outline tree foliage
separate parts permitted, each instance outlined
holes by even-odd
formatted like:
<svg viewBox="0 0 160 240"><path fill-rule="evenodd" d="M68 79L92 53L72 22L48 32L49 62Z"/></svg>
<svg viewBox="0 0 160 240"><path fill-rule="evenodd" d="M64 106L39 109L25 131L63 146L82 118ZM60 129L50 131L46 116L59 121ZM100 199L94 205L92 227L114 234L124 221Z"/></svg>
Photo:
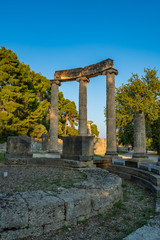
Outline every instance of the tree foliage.
<svg viewBox="0 0 160 240"><path fill-rule="evenodd" d="M70 101L69 99L65 99L62 92L59 92L59 136L67 136L78 135L78 131L76 128L78 125L78 112L76 108L76 105L74 101Z"/></svg>
<svg viewBox="0 0 160 240"><path fill-rule="evenodd" d="M97 139L99 135L99 132L96 124L91 124L91 129L92 135L96 137Z"/></svg>
<svg viewBox="0 0 160 240"><path fill-rule="evenodd" d="M40 127L41 123L44 119L47 113L49 105L48 101L49 97L50 85L48 80L40 74L31 71L29 65L26 65L18 60L17 55L10 50L8 50L4 47L1 47L0 52L0 137L5 138L9 135L26 134L33 135L34 129Z"/></svg>
<svg viewBox="0 0 160 240"><path fill-rule="evenodd" d="M133 74L126 85L123 85L116 90L116 105L117 123L117 127L119 131L119 137L120 143L123 143L125 145L129 144L133 145L133 118L134 114L139 113L144 113L146 122L147 136L153 137L151 126L155 124L157 120L160 116L160 82L157 76L157 70L148 68L144 70L144 76L140 79L137 74ZM158 127L157 132L160 131Z"/></svg>
<svg viewBox="0 0 160 240"><path fill-rule="evenodd" d="M30 69L29 65L24 64L19 61L16 54L11 50L1 47L0 50L0 142L5 141L8 136L17 135L21 134L40 138L43 133L49 133L50 125L50 101L51 87L48 79L40 74L35 72ZM59 137L66 136L78 135L78 113L75 102L68 99L65 99L62 92L59 92L58 102L59 104L59 116L58 114L59 119L58 132Z"/></svg>

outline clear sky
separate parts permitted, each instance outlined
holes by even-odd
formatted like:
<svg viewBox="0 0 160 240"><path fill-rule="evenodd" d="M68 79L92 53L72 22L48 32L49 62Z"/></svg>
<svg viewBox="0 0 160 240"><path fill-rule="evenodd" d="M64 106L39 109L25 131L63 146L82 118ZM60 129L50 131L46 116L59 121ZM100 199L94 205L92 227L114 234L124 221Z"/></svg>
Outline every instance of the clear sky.
<svg viewBox="0 0 160 240"><path fill-rule="evenodd" d="M119 87L122 83L126 84L132 73L137 73L141 76L145 67L160 69L160 0L154 0L150 1L146 0L109 0L75 0L31 0L0 0L0 45L12 50L17 53L19 60L30 65L31 69L37 72L40 72L49 79L53 79L55 70L59 70L82 67L110 58L114 60L114 67L120 72L116 79L116 87ZM105 137L104 108L106 101L106 81L105 76L102 76L90 79L88 86L88 120L92 120L98 127L100 131L100 137ZM60 88L66 98L75 101L78 108L78 82L68 82L63 84Z"/></svg>

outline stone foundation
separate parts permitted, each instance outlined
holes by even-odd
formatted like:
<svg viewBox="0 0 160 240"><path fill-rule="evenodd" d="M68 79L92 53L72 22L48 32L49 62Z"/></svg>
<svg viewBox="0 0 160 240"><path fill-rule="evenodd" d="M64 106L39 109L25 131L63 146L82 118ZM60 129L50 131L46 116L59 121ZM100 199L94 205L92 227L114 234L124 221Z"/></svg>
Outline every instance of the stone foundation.
<svg viewBox="0 0 160 240"><path fill-rule="evenodd" d="M65 225L75 225L79 221L87 219L100 213L104 213L122 198L121 178L115 175L109 173L105 170L99 169L87 169L82 171L87 174L87 178L84 182L76 183L73 188L69 189L61 190L56 194L52 192L34 191L36 192L26 192L11 194L0 194L0 240L12 240L32 236L38 236L60 228Z"/></svg>

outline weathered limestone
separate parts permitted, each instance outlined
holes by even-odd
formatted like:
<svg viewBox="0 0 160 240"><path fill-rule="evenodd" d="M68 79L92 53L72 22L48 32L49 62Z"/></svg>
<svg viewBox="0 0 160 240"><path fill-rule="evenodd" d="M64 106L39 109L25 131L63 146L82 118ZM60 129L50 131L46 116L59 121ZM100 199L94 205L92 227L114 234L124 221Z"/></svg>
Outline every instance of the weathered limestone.
<svg viewBox="0 0 160 240"><path fill-rule="evenodd" d="M57 193L50 191L46 192L40 191L26 192L10 194L0 194L0 240L13 240L42 235L60 228L65 225L67 226L77 224L78 222L99 214L106 213L114 204L122 199L122 189L121 185L122 181L118 176L109 173L105 170L99 169L87 169L85 170L80 170L88 176L84 182L75 183L73 188L67 189L59 189Z"/></svg>
<svg viewBox="0 0 160 240"><path fill-rule="evenodd" d="M49 151L52 152L58 152L58 87L61 85L59 81L58 81L53 80L52 82L51 80L51 105L50 122L50 144Z"/></svg>
<svg viewBox="0 0 160 240"><path fill-rule="evenodd" d="M87 121L87 135L90 136L92 135L91 124L94 122L92 121Z"/></svg>
<svg viewBox="0 0 160 240"><path fill-rule="evenodd" d="M106 71L107 90L106 107L106 116L107 114L106 123L106 127L107 135L106 133L107 139L107 144L106 157L116 157L117 155L116 136L116 120L115 101L115 75L119 74L118 73L118 71L112 68L111 68Z"/></svg>
<svg viewBox="0 0 160 240"><path fill-rule="evenodd" d="M31 138L25 135L20 135L18 136L11 136L7 138L7 150L5 156L6 162L10 162L11 161L16 162L18 158L30 158L34 155L31 153L30 154Z"/></svg>
<svg viewBox="0 0 160 240"><path fill-rule="evenodd" d="M48 134L42 134L42 150L44 151L48 150Z"/></svg>
<svg viewBox="0 0 160 240"><path fill-rule="evenodd" d="M62 158L65 159L70 159L80 161L90 161L93 159L94 151L94 137L92 136L73 136L71 137L64 137L63 140L63 153Z"/></svg>
<svg viewBox="0 0 160 240"><path fill-rule="evenodd" d="M77 80L79 83L79 136L85 136L89 135L87 133L87 83L89 83L89 79L85 77L79 77L81 78L77 78Z"/></svg>
<svg viewBox="0 0 160 240"><path fill-rule="evenodd" d="M147 155L146 152L146 141L145 124L145 118L144 114L135 114L134 117L134 153L132 158L131 161L138 162L148 161L149 160Z"/></svg>
<svg viewBox="0 0 160 240"><path fill-rule="evenodd" d="M80 77L85 77L89 78L98 76L99 75L104 75L104 72L109 68L113 67L113 60L109 59L107 59L98 63L87 66L83 68L78 68L66 70L56 71L54 75L54 79L60 80L62 82L69 81L73 81Z"/></svg>

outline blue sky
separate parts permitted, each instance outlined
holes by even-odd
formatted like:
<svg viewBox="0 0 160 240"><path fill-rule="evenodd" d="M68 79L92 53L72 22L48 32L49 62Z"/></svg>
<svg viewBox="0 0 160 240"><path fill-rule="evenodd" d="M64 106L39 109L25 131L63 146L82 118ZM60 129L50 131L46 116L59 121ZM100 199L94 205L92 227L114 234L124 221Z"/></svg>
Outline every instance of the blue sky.
<svg viewBox="0 0 160 240"><path fill-rule="evenodd" d="M97 1L83 0L79 1L67 0L56 1L47 0L43 1L39 0L8 0L4 1L0 0L0 20L1 24L0 31L0 45L10 49L17 53L19 60L30 65L31 69L38 72L50 79L54 79L54 71L59 70L80 67L96 63L105 59L110 58L114 60L114 67L120 72L116 79L116 87L119 87L122 83L126 84L132 73L137 73L141 76L145 67L155 67L158 71L160 67L160 0L147 1L141 0L120 1L116 0L108 1L101 0ZM100 131L100 137L105 137L104 108L106 101L106 81L105 76L102 76L90 79L88 86L88 120L92 120L98 127ZM78 107L78 82L68 82L61 85L60 90L64 92L64 96L69 99L75 101Z"/></svg>

